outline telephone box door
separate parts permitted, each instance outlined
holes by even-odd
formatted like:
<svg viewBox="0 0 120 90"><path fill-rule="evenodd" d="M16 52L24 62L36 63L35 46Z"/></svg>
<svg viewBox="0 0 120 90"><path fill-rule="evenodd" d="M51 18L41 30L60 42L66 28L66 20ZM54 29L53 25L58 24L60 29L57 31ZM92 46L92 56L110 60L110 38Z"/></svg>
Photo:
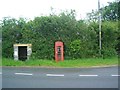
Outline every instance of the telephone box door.
<svg viewBox="0 0 120 90"><path fill-rule="evenodd" d="M55 60L58 61L63 61L64 60L63 51L63 42L59 41L58 41L56 42L55 43Z"/></svg>

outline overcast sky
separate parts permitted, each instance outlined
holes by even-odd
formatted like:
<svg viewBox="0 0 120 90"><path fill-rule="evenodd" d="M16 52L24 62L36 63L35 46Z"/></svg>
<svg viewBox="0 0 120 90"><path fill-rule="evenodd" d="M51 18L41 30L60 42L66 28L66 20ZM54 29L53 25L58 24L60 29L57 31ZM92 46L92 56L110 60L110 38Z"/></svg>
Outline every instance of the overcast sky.
<svg viewBox="0 0 120 90"><path fill-rule="evenodd" d="M0 0L0 20L4 17L8 17L8 16L16 18L22 17L26 18L30 19L28 18L32 19L37 16L44 15L49 15L51 11L51 7L55 9L53 11L57 13L60 13L61 10L68 10L73 9L75 10L77 15L77 19L81 19L80 18L84 19L86 14L87 13L92 11L92 9L96 10L98 7L98 0ZM106 3L108 2L112 2L116 0L100 0L101 4L101 8L102 7L109 4Z"/></svg>

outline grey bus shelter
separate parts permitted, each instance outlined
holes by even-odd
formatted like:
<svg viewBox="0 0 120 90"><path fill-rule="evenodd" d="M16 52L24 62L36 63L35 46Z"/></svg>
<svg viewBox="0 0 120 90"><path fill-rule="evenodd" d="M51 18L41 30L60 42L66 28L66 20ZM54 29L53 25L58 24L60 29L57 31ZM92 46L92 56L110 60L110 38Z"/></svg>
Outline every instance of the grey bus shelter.
<svg viewBox="0 0 120 90"><path fill-rule="evenodd" d="M14 60L20 60L24 61L29 59L32 53L32 45L30 44L15 44L13 45L14 47Z"/></svg>

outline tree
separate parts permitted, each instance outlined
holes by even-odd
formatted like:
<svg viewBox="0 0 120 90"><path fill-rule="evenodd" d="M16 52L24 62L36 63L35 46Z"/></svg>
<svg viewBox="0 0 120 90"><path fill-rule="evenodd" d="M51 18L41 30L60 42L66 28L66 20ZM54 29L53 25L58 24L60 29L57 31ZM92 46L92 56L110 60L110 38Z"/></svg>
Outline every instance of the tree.
<svg viewBox="0 0 120 90"><path fill-rule="evenodd" d="M105 20L110 21L108 20L117 21L118 19L118 2L109 2L109 5L102 8L101 11L102 9L102 14L103 20Z"/></svg>
<svg viewBox="0 0 120 90"><path fill-rule="evenodd" d="M72 9L69 13L68 11L60 13L59 15L51 14L48 16L46 16L36 17L32 20L27 21L26 19L22 18L20 18L17 20L13 18L4 18L2 22L1 23L1 27L3 35L2 34L3 44L2 50L3 52L3 57L12 58L13 58L13 44L18 43L28 43L32 44L32 59L54 59L54 43L59 40L64 42L65 48L64 55L65 53L65 59L72 59L85 58L89 58L98 57L98 23L96 22L85 23L85 22L86 21L82 20L77 21L75 17L75 11L73 10ZM116 54L115 50L116 40L118 29L116 28L116 24L117 25L115 21L111 21L105 22L105 20L102 24L102 42L103 42L102 46L103 46L102 50L102 55L105 57L115 56ZM112 37L110 36L113 35Z"/></svg>
<svg viewBox="0 0 120 90"><path fill-rule="evenodd" d="M120 6L119 3L120 2L115 1L117 2L108 2L108 6L103 7L100 9L102 17L102 21L111 21L112 20L113 21L117 21L119 16L118 7ZM89 20L92 21L97 21L98 17L98 10L92 10L92 12L87 14Z"/></svg>
<svg viewBox="0 0 120 90"><path fill-rule="evenodd" d="M21 18L20 21L15 19L16 18L5 17L7 18L4 18L1 24L2 30L2 41L3 47L2 48L3 54L2 52L3 56L4 57L8 57L9 58L13 57L13 44L17 43L21 43L22 36L22 32L23 26L25 22L22 24Z"/></svg>

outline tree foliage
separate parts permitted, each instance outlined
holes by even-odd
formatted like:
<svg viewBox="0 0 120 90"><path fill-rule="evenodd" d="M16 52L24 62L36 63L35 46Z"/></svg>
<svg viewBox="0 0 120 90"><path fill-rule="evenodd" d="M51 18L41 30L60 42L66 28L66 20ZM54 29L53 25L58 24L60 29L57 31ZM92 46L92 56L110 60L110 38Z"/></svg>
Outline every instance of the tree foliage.
<svg viewBox="0 0 120 90"><path fill-rule="evenodd" d="M100 12L102 17L102 21L117 21L119 17L119 13L120 13L118 9L120 5L119 6L120 3L116 1L114 2L108 2L108 6L102 7L100 8ZM88 13L87 14L88 17L90 21L97 21L98 17L98 12L99 14L98 10L92 10L92 12Z"/></svg>
<svg viewBox="0 0 120 90"><path fill-rule="evenodd" d="M3 38L3 45L2 49L3 53L3 57L13 58L13 44L18 43L31 43L32 45L32 59L37 59L35 58L42 59L54 59L54 43L59 40L64 42L64 45L65 59L69 59L86 58L99 57L99 52L98 54L99 49L98 42L98 23L94 22L90 22L88 25L84 20L79 20L78 22L75 18L75 12L76 11L72 10L69 12L63 12L58 15L52 14L48 16L35 17L34 20L26 21L26 19L22 18L21 18L18 20L17 20L13 18L4 18L1 24L2 31L3 35L2 40ZM110 57L115 56L117 55L115 47L117 42L116 39L118 30L117 26L116 21L104 21L104 23L102 23L102 53L103 57Z"/></svg>

